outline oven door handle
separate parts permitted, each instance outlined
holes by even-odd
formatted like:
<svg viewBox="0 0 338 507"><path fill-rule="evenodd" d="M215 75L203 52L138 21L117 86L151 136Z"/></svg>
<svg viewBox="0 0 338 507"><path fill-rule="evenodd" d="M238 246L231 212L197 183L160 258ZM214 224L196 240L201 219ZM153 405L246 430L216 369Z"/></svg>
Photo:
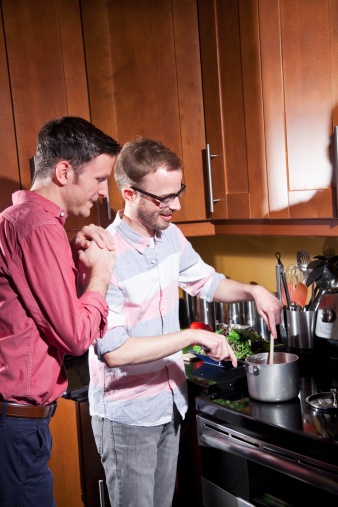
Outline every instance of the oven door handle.
<svg viewBox="0 0 338 507"><path fill-rule="evenodd" d="M275 470L286 474L295 478L314 485L338 495L338 486L337 475L329 473L329 470L325 471L315 468L311 465L312 469L306 468L306 464L297 464L286 458L270 454L266 451L251 448L248 444L238 444L230 440L218 436L217 432L206 430L199 434L199 440L201 444L227 452L234 454Z"/></svg>

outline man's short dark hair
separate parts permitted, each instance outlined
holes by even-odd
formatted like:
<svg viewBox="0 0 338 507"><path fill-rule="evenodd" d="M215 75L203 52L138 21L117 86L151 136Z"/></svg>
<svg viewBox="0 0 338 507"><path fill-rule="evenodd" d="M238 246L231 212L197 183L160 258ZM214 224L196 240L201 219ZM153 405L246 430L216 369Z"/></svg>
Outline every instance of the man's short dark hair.
<svg viewBox="0 0 338 507"><path fill-rule="evenodd" d="M33 183L37 180L52 176L55 168L58 163L64 160L70 163L77 179L81 173L84 165L102 154L114 156L120 152L121 148L120 144L97 128L91 123L80 117L65 116L60 118L51 120L43 126L38 135L35 162L35 170L33 178Z"/></svg>

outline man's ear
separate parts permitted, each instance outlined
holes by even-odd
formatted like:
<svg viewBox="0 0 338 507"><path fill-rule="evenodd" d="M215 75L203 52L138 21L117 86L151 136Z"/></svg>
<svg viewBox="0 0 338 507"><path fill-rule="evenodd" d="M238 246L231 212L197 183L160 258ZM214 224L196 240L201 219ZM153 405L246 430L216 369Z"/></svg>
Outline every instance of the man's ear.
<svg viewBox="0 0 338 507"><path fill-rule="evenodd" d="M69 181L70 173L72 172L72 168L70 164L66 161L62 161L57 164L57 165L55 169L55 177L59 184L63 186L67 184Z"/></svg>
<svg viewBox="0 0 338 507"><path fill-rule="evenodd" d="M130 202L134 201L136 197L136 192L132 189L129 187L124 187L122 191L122 195L125 201Z"/></svg>

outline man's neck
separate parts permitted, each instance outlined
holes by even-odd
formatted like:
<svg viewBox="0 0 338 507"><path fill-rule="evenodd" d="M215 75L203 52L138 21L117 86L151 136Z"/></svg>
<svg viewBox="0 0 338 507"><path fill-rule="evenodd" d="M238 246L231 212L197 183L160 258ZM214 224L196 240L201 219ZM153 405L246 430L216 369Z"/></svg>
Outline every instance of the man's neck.
<svg viewBox="0 0 338 507"><path fill-rule="evenodd" d="M122 221L131 228L131 229L145 237L147 237L151 238L155 236L155 230L153 229L149 229L144 226L136 219L130 216L127 214L125 209L124 212L122 216Z"/></svg>
<svg viewBox="0 0 338 507"><path fill-rule="evenodd" d="M49 184L45 184L43 180L39 180L39 181L34 183L31 188L30 191L31 191L49 200L54 203L61 208L64 209L64 204L57 189L54 189L49 180Z"/></svg>

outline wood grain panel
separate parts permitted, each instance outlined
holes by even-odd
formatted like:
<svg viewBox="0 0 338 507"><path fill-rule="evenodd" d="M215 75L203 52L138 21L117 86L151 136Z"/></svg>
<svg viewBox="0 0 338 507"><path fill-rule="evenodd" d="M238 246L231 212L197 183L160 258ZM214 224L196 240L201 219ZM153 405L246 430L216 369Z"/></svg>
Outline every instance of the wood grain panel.
<svg viewBox="0 0 338 507"><path fill-rule="evenodd" d="M228 200L228 219L244 219L250 216L250 197L248 193L238 193L234 194L228 194L227 198Z"/></svg>
<svg viewBox="0 0 338 507"><path fill-rule="evenodd" d="M289 218L289 213L286 146L285 122L284 99L282 73L281 33L280 18L280 1L272 2L268 0L259 0L260 46L261 44L262 87L264 110L264 124L269 201L269 218Z"/></svg>
<svg viewBox="0 0 338 507"><path fill-rule="evenodd" d="M192 222L190 223L177 223L177 225L186 237L207 236L215 234L215 229L214 225L209 222Z"/></svg>
<svg viewBox="0 0 338 507"><path fill-rule="evenodd" d="M144 0L137 2L130 0L112 0L108 5L109 30L111 51L111 63L114 88L114 99L118 129L119 140L123 143L138 136L153 137L163 142L179 156L182 156L179 132L179 120L172 14L170 1L154 2L150 0Z"/></svg>
<svg viewBox="0 0 338 507"><path fill-rule="evenodd" d="M335 194L331 189L323 189L325 190L307 191L294 191L289 193L290 209L290 218L331 218L333 213L333 209L336 209Z"/></svg>
<svg viewBox="0 0 338 507"><path fill-rule="evenodd" d="M291 221L288 219L282 219L280 220L228 220L215 222L215 234L229 235L276 236L305 237L331 237L336 238L338 235L338 221L333 219L329 220L321 219L316 220L302 219L294 219Z"/></svg>
<svg viewBox="0 0 338 507"><path fill-rule="evenodd" d="M251 218L263 218L269 216L265 145L262 91L261 66L257 0L239 0L240 26L241 48L242 61L246 140L247 146L247 156L249 183Z"/></svg>
<svg viewBox="0 0 338 507"><path fill-rule="evenodd" d="M184 181L187 186L185 194L187 211L189 220L201 220L206 219L206 206L205 191L206 181L204 180L202 151L205 147L205 130L203 106L202 80L200 66L199 33L198 29L197 8L195 0L173 0L173 18L178 90L182 154L184 166Z"/></svg>
<svg viewBox="0 0 338 507"><path fill-rule="evenodd" d="M220 200L213 205L215 210L213 214L213 218L222 218L227 217L226 183L225 176L225 153L223 143L222 128L223 130L221 110L222 108L219 75L218 44L216 26L216 1L210 0L198 0L198 6L199 26L200 34L201 56L203 91L206 134L206 139L212 154L217 155L212 160L211 164L212 170L212 178L214 198Z"/></svg>
<svg viewBox="0 0 338 507"><path fill-rule="evenodd" d="M111 58L111 52L109 35L108 16L105 0L98 0L94 2L91 0L81 0L81 7L87 76L89 95L91 121L100 129L121 143L118 130L114 98ZM118 210L123 208L123 200L120 192L116 186L113 173L109 180L109 196L112 220ZM103 226L108 226L108 221L107 212L102 205L101 210L101 221Z"/></svg>
<svg viewBox="0 0 338 507"><path fill-rule="evenodd" d="M52 471L54 480L54 495L57 505L64 506L83 507L84 503L82 497L83 493L81 485L79 454L79 448L77 430L76 408L74 400L58 399L58 406L54 418L51 419L50 428L53 439L52 453L49 462L49 466Z"/></svg>
<svg viewBox="0 0 338 507"><path fill-rule="evenodd" d="M78 116L90 121L89 104L87 80L82 31L81 18L81 14L78 0L58 0L58 9L61 41L64 75L65 89L67 104L67 113L72 116Z"/></svg>
<svg viewBox="0 0 338 507"><path fill-rule="evenodd" d="M223 132L223 139L225 155L225 163L227 187L227 194L248 192L247 155L246 145L245 120L243 97L243 90L241 56L241 47L238 2L231 0L217 2L217 30L219 61L219 76L221 92L221 105Z"/></svg>
<svg viewBox="0 0 338 507"><path fill-rule="evenodd" d="M338 4L337 0L329 0L329 19L330 41L330 52L331 74L332 113L332 132L334 132L334 126L338 126L338 57L337 59L338 51ZM332 185L336 191L336 207L334 210L333 216L338 217L338 211L337 207L338 197L338 161L332 153L334 152L334 136L332 135L330 139L330 157L333 162L333 170Z"/></svg>
<svg viewBox="0 0 338 507"><path fill-rule="evenodd" d="M8 72L7 71L7 62L5 46L1 10L0 13L0 106L1 113L0 118L0 157L1 161L0 168L0 211L13 204L11 198L12 193L20 189L20 176L16 148L16 144L12 106Z"/></svg>
<svg viewBox="0 0 338 507"><path fill-rule="evenodd" d="M330 187L333 167L329 155L329 143L332 132L332 116L329 37L328 0L281 0L281 13L283 52L283 66L285 89L285 98L289 175L289 191L321 189Z"/></svg>
<svg viewBox="0 0 338 507"><path fill-rule="evenodd" d="M116 0L110 2L98 1L94 8L91 1L83 0L82 6L89 89L93 122L101 124L103 117L108 110L107 128L115 126L115 136L121 144L140 136L157 138L183 159L186 167L184 176L188 185L187 194L181 200L182 211L175 213L175 220L190 219L190 212L194 218L205 218L205 204L202 163L200 150L204 135L201 84L198 62L198 38L196 8L191 0L177 5L174 13L171 1L154 2L150 0L143 0L139 2ZM116 201L114 188L110 197ZM93 19L96 26L92 31ZM187 63L187 54L191 57Z"/></svg>
<svg viewBox="0 0 338 507"><path fill-rule="evenodd" d="M60 116L67 113L64 77L56 1L33 0L29 2L22 0L3 0L2 4L7 52L16 129L21 181L23 188L30 188L31 182L29 159L35 154L36 142L36 137L42 125L53 117Z"/></svg>
<svg viewBox="0 0 338 507"><path fill-rule="evenodd" d="M112 71L114 87L114 99L119 136L119 140L124 143L139 136L146 137L151 137L161 141L182 159L182 152L180 126L179 103L177 84L174 34L172 5L170 0L164 0L158 3L151 0L143 0L136 3L132 0L114 0L108 3L108 13ZM175 212L174 221L187 219L186 203L184 196L181 201L181 211Z"/></svg>

